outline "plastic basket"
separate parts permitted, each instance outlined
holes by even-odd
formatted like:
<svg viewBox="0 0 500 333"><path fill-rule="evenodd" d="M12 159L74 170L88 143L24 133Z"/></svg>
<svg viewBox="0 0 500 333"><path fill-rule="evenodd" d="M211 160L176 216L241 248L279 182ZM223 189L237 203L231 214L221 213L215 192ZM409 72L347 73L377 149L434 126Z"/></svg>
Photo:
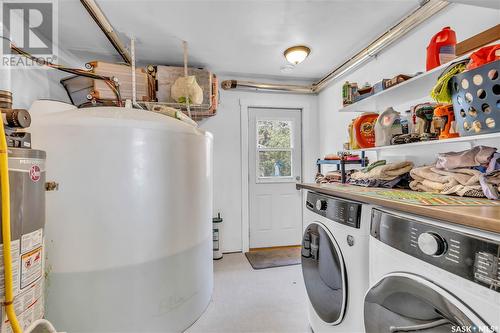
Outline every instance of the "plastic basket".
<svg viewBox="0 0 500 333"><path fill-rule="evenodd" d="M500 60L498 60L469 71L454 76L450 82L451 86L453 107L457 124L457 129L461 136L467 136L497 132L500 132Z"/></svg>

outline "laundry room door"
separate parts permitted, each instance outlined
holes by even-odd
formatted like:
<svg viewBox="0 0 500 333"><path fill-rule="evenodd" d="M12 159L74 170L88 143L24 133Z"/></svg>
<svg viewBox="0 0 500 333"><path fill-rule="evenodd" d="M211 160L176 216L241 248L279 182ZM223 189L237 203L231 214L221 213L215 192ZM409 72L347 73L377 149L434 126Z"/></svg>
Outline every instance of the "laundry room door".
<svg viewBox="0 0 500 333"><path fill-rule="evenodd" d="M302 232L302 207L301 192L296 190L295 183L301 179L301 140L301 109L249 108L249 227L250 233L249 248L257 248L296 245L300 245Z"/></svg>

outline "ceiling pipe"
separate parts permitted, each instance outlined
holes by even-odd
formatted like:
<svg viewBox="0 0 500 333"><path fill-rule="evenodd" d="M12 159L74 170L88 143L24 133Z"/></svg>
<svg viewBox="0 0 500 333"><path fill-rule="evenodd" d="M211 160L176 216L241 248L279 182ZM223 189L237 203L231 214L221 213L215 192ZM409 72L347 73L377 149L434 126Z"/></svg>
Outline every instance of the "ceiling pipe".
<svg viewBox="0 0 500 333"><path fill-rule="evenodd" d="M311 94L311 87L309 86L294 85L284 84L276 84L260 83L248 81L236 80L226 80L221 83L222 88L226 90L233 89L243 89L274 92L279 92L284 91L302 94Z"/></svg>
<svg viewBox="0 0 500 333"><path fill-rule="evenodd" d="M130 54L121 40L115 31L113 27L101 9L98 5L95 0L79 0L100 28L104 33L113 46L118 52L125 62L129 65L133 62L132 61Z"/></svg>
<svg viewBox="0 0 500 333"><path fill-rule="evenodd" d="M222 82L222 88L226 90L242 88L269 91L289 92L294 93L317 94L335 80L345 74L351 71L375 56L387 47L404 36L419 25L443 9L449 4L448 1L436 0L424 0L420 6L372 42L362 50L331 71L324 77L318 81L310 85L302 86L289 85L231 80Z"/></svg>

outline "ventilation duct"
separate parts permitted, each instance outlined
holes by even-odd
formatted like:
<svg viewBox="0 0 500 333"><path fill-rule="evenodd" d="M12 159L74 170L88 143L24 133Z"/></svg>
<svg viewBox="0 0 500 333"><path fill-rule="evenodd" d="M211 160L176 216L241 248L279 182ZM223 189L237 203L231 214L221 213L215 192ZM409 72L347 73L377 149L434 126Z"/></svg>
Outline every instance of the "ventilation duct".
<svg viewBox="0 0 500 333"><path fill-rule="evenodd" d="M387 47L404 36L425 21L443 9L449 4L448 1L434 0L427 0L422 2L420 6L392 27L362 50L331 71L325 77L311 85L302 86L278 84L231 80L222 82L222 88L226 90L233 89L249 89L263 91L274 91L296 93L317 94L332 82L343 75L351 71L375 56Z"/></svg>

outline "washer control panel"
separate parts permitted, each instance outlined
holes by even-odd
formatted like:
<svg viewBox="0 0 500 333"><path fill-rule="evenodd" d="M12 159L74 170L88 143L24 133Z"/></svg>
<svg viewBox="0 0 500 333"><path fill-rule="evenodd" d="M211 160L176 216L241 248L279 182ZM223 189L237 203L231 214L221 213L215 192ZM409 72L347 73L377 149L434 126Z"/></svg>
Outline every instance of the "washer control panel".
<svg viewBox="0 0 500 333"><path fill-rule="evenodd" d="M446 241L438 234L431 232L422 232L418 237L417 241L419 249L424 253L428 255L438 256L444 254L445 250L446 252L447 245Z"/></svg>
<svg viewBox="0 0 500 333"><path fill-rule="evenodd" d="M444 227L440 227L420 221L396 215L376 209L372 209L371 236L392 247L450 272L494 290L500 292L500 243L455 231Z"/></svg>
<svg viewBox="0 0 500 333"><path fill-rule="evenodd" d="M306 208L330 220L355 228L360 228L360 221L362 204L358 202L343 199L309 191L307 194Z"/></svg>

